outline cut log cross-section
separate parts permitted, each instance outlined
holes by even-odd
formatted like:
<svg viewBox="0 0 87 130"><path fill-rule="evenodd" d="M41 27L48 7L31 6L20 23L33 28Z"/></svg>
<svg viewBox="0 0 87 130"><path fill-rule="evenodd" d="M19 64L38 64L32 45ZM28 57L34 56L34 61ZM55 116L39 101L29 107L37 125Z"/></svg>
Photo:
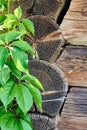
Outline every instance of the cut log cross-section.
<svg viewBox="0 0 87 130"><path fill-rule="evenodd" d="M35 46L35 50L36 49L40 59L42 60L51 61L49 62L54 62L56 60L60 53L63 45L64 45L64 42L62 34L60 28L59 30L59 26L55 23L55 21L50 18L46 16L40 15L35 15L37 16L32 16L28 18L31 19L31 22L32 20L35 26L35 36L31 42L30 40L27 36L26 40L28 40L28 42Z"/></svg>
<svg viewBox="0 0 87 130"><path fill-rule="evenodd" d="M20 5L23 11L23 17L26 17L32 15L43 15L53 18L55 20L57 20L58 16L59 18L60 13L63 8L65 4L66 0L22 0L18 1L16 0L16 2L12 4L12 6L11 10L12 10L19 5Z"/></svg>
<svg viewBox="0 0 87 130"><path fill-rule="evenodd" d="M23 17L27 17L28 10L31 9L34 3L34 0L18 0L20 1L16 0L15 1L15 2L11 4L10 10L13 12L15 8L19 6L19 4L22 9Z"/></svg>
<svg viewBox="0 0 87 130"><path fill-rule="evenodd" d="M33 126L34 130L54 130L55 126L55 124L53 120L49 117L48 116L34 113L32 114L30 114L32 123L33 123Z"/></svg>
<svg viewBox="0 0 87 130"><path fill-rule="evenodd" d="M43 86L45 91L43 92L42 93L43 104L42 111L43 113L52 116L50 117L54 117L58 115L63 104L65 97L67 93L68 87L67 81L63 73L59 68L52 64L48 62L40 60L29 60L29 69L31 74L35 76L39 79ZM37 111L40 112L40 111L37 107Z"/></svg>
<svg viewBox="0 0 87 130"><path fill-rule="evenodd" d="M64 6L66 0L35 0L35 4L34 5L33 10L36 15L45 15L50 17L54 19L55 20L57 20L58 16L59 16L61 11Z"/></svg>

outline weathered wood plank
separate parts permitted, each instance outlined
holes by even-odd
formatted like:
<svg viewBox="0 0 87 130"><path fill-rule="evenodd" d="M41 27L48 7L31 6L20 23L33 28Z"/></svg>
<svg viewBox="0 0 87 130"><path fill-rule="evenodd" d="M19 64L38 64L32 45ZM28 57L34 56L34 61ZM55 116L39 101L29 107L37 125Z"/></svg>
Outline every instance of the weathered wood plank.
<svg viewBox="0 0 87 130"><path fill-rule="evenodd" d="M86 98L87 98L87 94L84 95L84 92L87 93L87 89L86 88L82 88L76 87L78 88L71 88L69 93L65 102L64 107L62 111L60 120L58 122L58 130L87 130L87 104L86 102L87 100L82 100ZM73 95L75 92L75 95L71 96L73 92ZM81 92L82 94L84 96L81 96ZM78 100L80 96L80 98L82 99ZM82 93L81 91L82 89ZM79 104L78 102L79 100Z"/></svg>
<svg viewBox="0 0 87 130"><path fill-rule="evenodd" d="M77 0L72 0L71 3L70 7L67 13L64 18L63 23L62 21L61 27L64 37L66 41L72 44L79 45L86 45L87 47L87 1Z"/></svg>
<svg viewBox="0 0 87 130"><path fill-rule="evenodd" d="M60 57L57 61L56 63L57 65L58 66L63 70L68 80L69 85L74 86L83 86L87 87L87 47L71 46L67 46Z"/></svg>
<svg viewBox="0 0 87 130"><path fill-rule="evenodd" d="M83 113L84 116L84 111L86 112L87 110L87 105L79 105L72 103L74 104L65 104L64 108L65 110L63 111L70 111L68 110L73 111L74 111Z"/></svg>
<svg viewBox="0 0 87 130"><path fill-rule="evenodd" d="M87 105L87 99L81 99L77 98L79 99L75 98L74 97L74 101L72 99L73 98L67 98L66 104L73 104L73 102L74 102L75 105Z"/></svg>
<svg viewBox="0 0 87 130"><path fill-rule="evenodd" d="M58 126L58 130L87 130L87 117L85 121L84 118L70 118L72 119L68 118L61 118L62 121L59 121Z"/></svg>
<svg viewBox="0 0 87 130"><path fill-rule="evenodd" d="M78 117L79 118L83 117L85 121L85 118L87 118L87 111L84 111L84 114L83 113L79 113L79 111L72 111L72 110L68 111L68 113L64 111L64 112L61 113L63 114L62 118L66 118L70 116L71 117L74 118L74 117ZM87 120L87 119L86 120Z"/></svg>
<svg viewBox="0 0 87 130"><path fill-rule="evenodd" d="M79 93L81 94L77 93L72 93L70 94L69 95L69 99L72 98L72 99L76 99L78 96L78 99L80 99L87 100L87 95L86 97L87 93ZM79 94L80 95L78 95L78 94Z"/></svg>

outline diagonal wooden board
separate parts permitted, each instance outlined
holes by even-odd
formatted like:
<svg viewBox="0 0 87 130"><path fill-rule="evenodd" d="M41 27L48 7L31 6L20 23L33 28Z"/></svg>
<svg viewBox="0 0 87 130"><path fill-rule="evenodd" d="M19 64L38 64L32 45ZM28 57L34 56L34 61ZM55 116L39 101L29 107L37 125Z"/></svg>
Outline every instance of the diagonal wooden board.
<svg viewBox="0 0 87 130"><path fill-rule="evenodd" d="M73 45L83 45L87 46L87 0L72 0L71 3L70 7L66 15L65 16L63 21L60 27L61 27L62 32L64 36L64 39L68 42Z"/></svg>
<svg viewBox="0 0 87 130"><path fill-rule="evenodd" d="M56 65L63 70L68 80L69 85L74 86L83 86L87 87L87 47L77 46L66 46L64 50L59 58L56 62Z"/></svg>

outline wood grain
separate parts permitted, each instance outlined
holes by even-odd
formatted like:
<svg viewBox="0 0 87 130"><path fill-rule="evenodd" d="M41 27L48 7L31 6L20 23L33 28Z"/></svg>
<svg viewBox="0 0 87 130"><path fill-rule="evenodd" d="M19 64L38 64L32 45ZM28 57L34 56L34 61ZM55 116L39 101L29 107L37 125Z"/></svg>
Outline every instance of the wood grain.
<svg viewBox="0 0 87 130"><path fill-rule="evenodd" d="M87 47L73 46L67 46L64 50L62 54L59 59L58 59L56 63L58 67L60 67L64 72L68 80L69 85L74 86L83 86L87 87Z"/></svg>
<svg viewBox="0 0 87 130"><path fill-rule="evenodd" d="M71 89L68 95L63 109L61 115L61 117L58 123L58 130L87 130L87 102L86 104L87 98L87 90L86 88L82 88L76 87L78 88L71 88Z"/></svg>
<svg viewBox="0 0 87 130"><path fill-rule="evenodd" d="M67 13L64 18L63 23L62 21L61 27L65 40L70 43L76 45L83 45L87 46L87 1L79 0L72 0L71 3L70 7Z"/></svg>
<svg viewBox="0 0 87 130"><path fill-rule="evenodd" d="M52 62L56 62L55 61L60 54L61 51L64 44L64 40L62 34L62 33L58 25L54 20L49 17L42 15L35 15L28 18L34 23L35 29L35 35L30 41L30 39L28 36L26 40L30 43L37 52L39 57L39 59Z"/></svg>
<svg viewBox="0 0 87 130"><path fill-rule="evenodd" d="M11 3L10 9L13 14L15 8L17 8L20 4L20 6L22 9L22 13L23 17L22 15L23 18L28 16L26 15L29 15L29 12L31 14L30 10L32 7L34 3L34 0L18 0L20 1L16 0L14 1L16 2Z"/></svg>
<svg viewBox="0 0 87 130"><path fill-rule="evenodd" d="M35 2L33 8L33 12L37 15L44 15L50 17L56 21L59 16L61 11L63 8L65 4L66 0L35 0Z"/></svg>

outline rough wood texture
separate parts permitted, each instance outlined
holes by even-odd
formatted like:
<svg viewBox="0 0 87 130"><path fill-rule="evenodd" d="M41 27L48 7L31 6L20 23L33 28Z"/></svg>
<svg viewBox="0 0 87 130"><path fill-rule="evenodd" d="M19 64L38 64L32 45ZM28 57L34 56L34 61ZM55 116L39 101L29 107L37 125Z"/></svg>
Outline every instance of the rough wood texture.
<svg viewBox="0 0 87 130"><path fill-rule="evenodd" d="M35 113L31 113L33 114L30 114L33 125L34 130L54 130L55 126L55 124L53 120L49 117L48 116Z"/></svg>
<svg viewBox="0 0 87 130"><path fill-rule="evenodd" d="M11 6L10 10L13 12L15 8L19 6L20 5L22 9L23 17L27 17L28 14L32 12L28 12L29 9L31 9L34 3L34 0L18 0L20 1L16 0L15 2L11 4Z"/></svg>
<svg viewBox="0 0 87 130"><path fill-rule="evenodd" d="M86 45L87 47L87 1L85 0L72 0L71 3L70 7L67 13L64 18L63 23L62 21L61 27L64 37L66 41L72 44L79 45Z"/></svg>
<svg viewBox="0 0 87 130"><path fill-rule="evenodd" d="M57 20L58 16L59 18L60 13L63 8L65 4L66 0L22 0L18 1L16 0L16 2L15 3L11 5L11 10L12 10L19 5L20 5L23 11L23 17L25 17L33 15L43 15L53 18L55 20Z"/></svg>
<svg viewBox="0 0 87 130"><path fill-rule="evenodd" d="M87 47L71 46L67 46L64 50L62 54L59 59L58 59L56 63L57 63L57 66L61 68L64 72L68 80L69 85L74 86L86 86L87 88Z"/></svg>
<svg viewBox="0 0 87 130"><path fill-rule="evenodd" d="M29 63L29 67L30 73L38 78L42 84L44 88L45 92L41 94L43 95L42 96L43 102L42 100L43 105L41 106L43 106L42 110L43 110L42 112L53 117L57 115L58 114L59 114L61 107L64 101L65 97L67 93L68 87L67 81L63 73L59 68L52 64L48 62L39 60L30 60ZM39 111L41 110L36 110Z"/></svg>
<svg viewBox="0 0 87 130"><path fill-rule="evenodd" d="M67 0L35 0L35 3L33 9L34 13L38 15L45 15L50 17L54 19L55 20L57 20L58 16L59 16L61 11L65 4L65 1Z"/></svg>
<svg viewBox="0 0 87 130"><path fill-rule="evenodd" d="M46 16L38 15L36 15L29 18L33 21L33 22L35 26L35 36L30 42L30 40L27 36L27 39L37 51L38 54L40 59L42 60L51 61L49 62L54 62L56 60L62 49L63 44L64 46L64 41L61 31L55 21L50 18Z"/></svg>
<svg viewBox="0 0 87 130"><path fill-rule="evenodd" d="M76 87L78 88L71 88L70 92L69 93L65 102L65 104L61 114L61 117L58 123L58 130L87 130L87 101L86 103L87 99L87 88L82 88Z"/></svg>

